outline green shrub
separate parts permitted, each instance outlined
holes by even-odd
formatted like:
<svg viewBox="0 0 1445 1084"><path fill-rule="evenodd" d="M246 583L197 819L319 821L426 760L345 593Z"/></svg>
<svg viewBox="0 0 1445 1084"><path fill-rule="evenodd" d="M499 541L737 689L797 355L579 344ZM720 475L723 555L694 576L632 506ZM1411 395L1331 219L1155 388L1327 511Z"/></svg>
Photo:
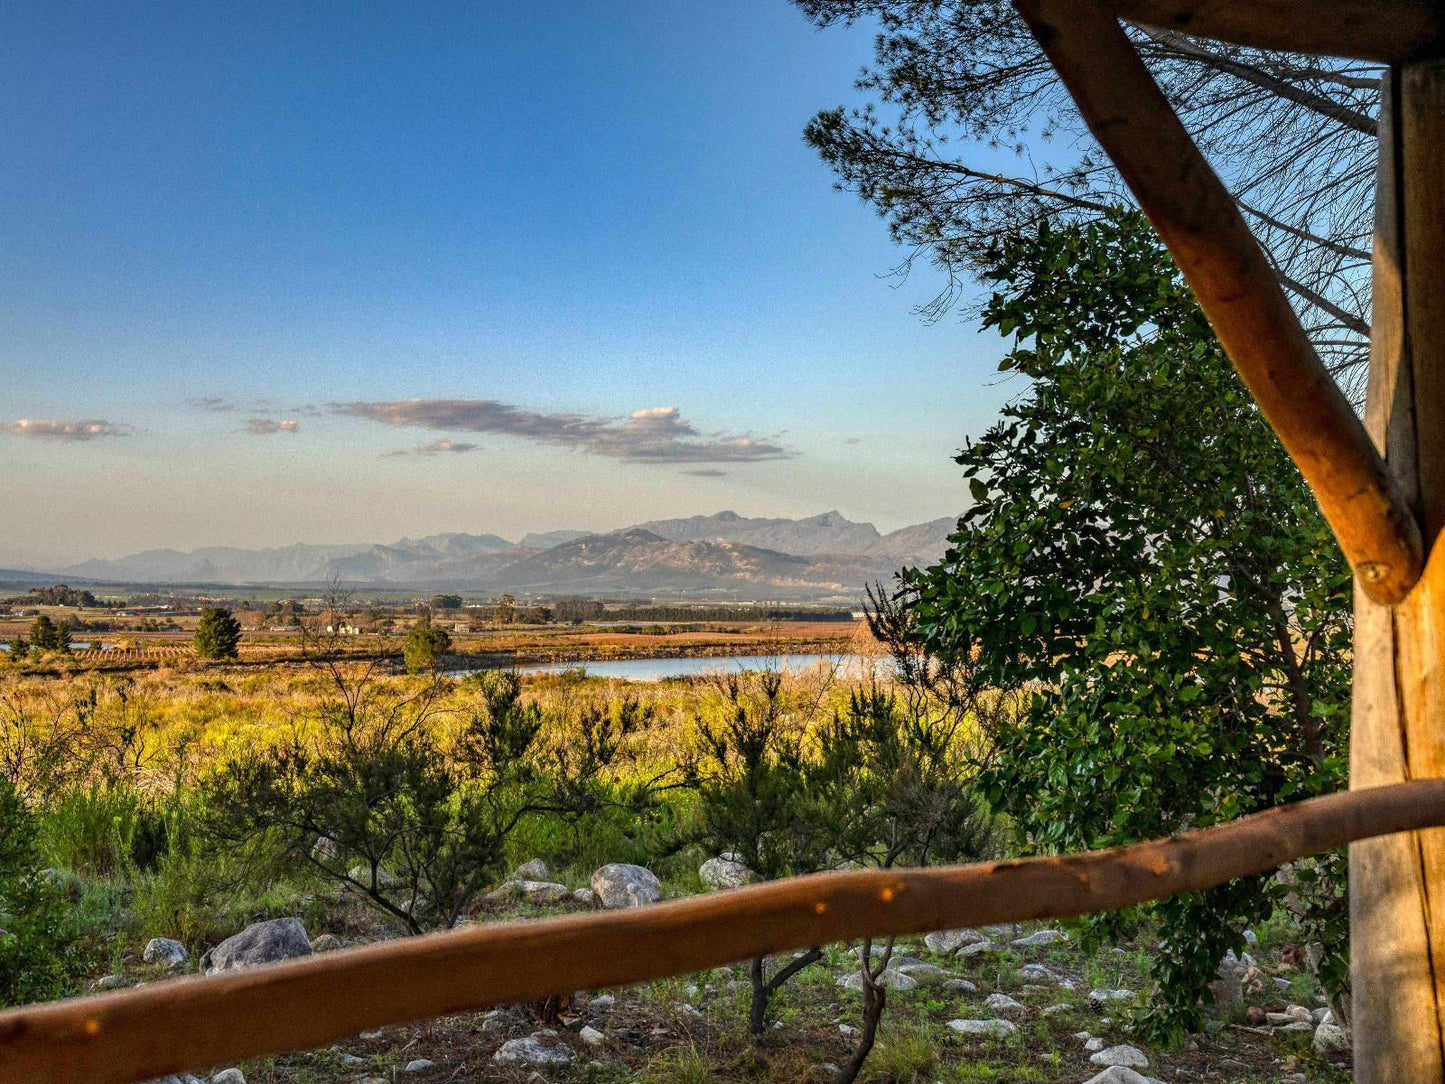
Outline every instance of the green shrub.
<svg viewBox="0 0 1445 1084"><path fill-rule="evenodd" d="M75 947L76 938L59 891L40 868L39 830L35 818L8 781L0 779L0 1007L60 997L78 968L79 955Z"/></svg>

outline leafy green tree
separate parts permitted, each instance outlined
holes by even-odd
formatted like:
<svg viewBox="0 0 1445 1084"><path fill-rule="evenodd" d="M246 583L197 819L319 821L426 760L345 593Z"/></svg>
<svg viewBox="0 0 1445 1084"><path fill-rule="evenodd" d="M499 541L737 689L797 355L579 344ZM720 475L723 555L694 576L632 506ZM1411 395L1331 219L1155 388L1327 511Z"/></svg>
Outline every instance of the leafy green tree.
<svg viewBox="0 0 1445 1084"><path fill-rule="evenodd" d="M213 607L204 609L196 631L194 641L195 650L200 657L215 659L237 657L241 627L239 622L227 608Z"/></svg>
<svg viewBox="0 0 1445 1084"><path fill-rule="evenodd" d="M417 626L409 632L404 643L403 654L406 668L409 672L416 673L434 669L442 657L451 649L451 639L446 631L427 622Z"/></svg>
<svg viewBox="0 0 1445 1084"><path fill-rule="evenodd" d="M991 804L1015 818L1025 849L1046 852L1104 847L1199 827L1340 788L1345 780L1351 620L1349 570L1296 469L1258 413L1172 263L1140 215L1116 211L1104 220L1018 236L989 251L987 277L999 287L985 309L985 323L1017 338L1001 366L1031 381L994 427L957 457L975 498L940 565L903 576L903 593L918 644L942 659L972 659L985 682L1025 693L1021 712L995 725L993 758L981 777ZM1163 925L1166 939L1152 966L1163 1007L1155 1022L1165 1030L1198 1024L1198 1001L1226 949L1239 946L1242 928L1271 911L1276 884L1259 876L1145 906ZM1343 856L1335 853L1298 869L1307 889L1306 924L1324 949L1323 978L1336 989L1346 978ZM1096 934L1117 928L1118 915L1091 919Z"/></svg>
<svg viewBox="0 0 1445 1084"><path fill-rule="evenodd" d="M25 637L17 635L9 642L8 655L11 662L18 663L25 661L28 657L31 645Z"/></svg>
<svg viewBox="0 0 1445 1084"><path fill-rule="evenodd" d="M74 927L67 917L68 906L41 869L37 821L8 779L0 778L0 1006L11 1006L63 996L70 979L76 974L79 962Z"/></svg>

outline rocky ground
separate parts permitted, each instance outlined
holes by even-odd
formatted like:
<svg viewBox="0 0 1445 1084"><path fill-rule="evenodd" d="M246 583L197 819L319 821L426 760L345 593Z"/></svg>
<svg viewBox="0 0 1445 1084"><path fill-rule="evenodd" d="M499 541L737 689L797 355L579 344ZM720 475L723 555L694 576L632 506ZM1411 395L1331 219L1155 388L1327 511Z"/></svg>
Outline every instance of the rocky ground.
<svg viewBox="0 0 1445 1084"><path fill-rule="evenodd" d="M890 990L888 1011L862 1080L900 1082L1035 1082L1045 1084L1123 1084L1228 1081L1292 1084L1349 1080L1348 1043L1298 960L1298 946L1257 937L1250 953L1222 961L1218 991L1226 1003L1204 1031L1174 1049L1154 1048L1132 1036L1126 1020L1139 999L1149 946L1127 942L1087 958L1061 928L1009 926L939 932L899 942L885 979ZM759 1043L746 1034L749 986L744 965L617 990L579 993L559 1004L516 1006L364 1033L322 1050L270 1058L166 1083L358 1082L632 1082L828 1081L853 1050L860 1007L857 947L833 946L786 986L771 1006L769 1035ZM324 931L308 932L296 917L255 924L196 958L186 945L160 938L95 982L95 989L119 988L198 968L213 972L339 948L388 936L356 901L338 895ZM660 882L640 866L605 866L580 888L554 879L542 862L531 862L489 897L479 920L539 916L596 907L644 906L664 896ZM725 855L700 869L703 884L723 888L747 878Z"/></svg>

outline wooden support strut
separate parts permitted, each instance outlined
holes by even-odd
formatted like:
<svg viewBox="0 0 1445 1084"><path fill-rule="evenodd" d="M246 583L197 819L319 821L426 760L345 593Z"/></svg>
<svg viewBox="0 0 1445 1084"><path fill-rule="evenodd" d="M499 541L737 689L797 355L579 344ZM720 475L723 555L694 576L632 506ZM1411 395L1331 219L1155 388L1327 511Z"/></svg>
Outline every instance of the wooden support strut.
<svg viewBox="0 0 1445 1084"><path fill-rule="evenodd" d="M912 934L967 925L1079 915L1205 888L1365 838L1445 824L1445 780L1429 780L1337 794L1278 808L1185 835L1106 851L931 869L829 873L791 879L636 909L525 923L492 924L347 950L252 970L179 979L133 990L0 1012L0 1084L121 1084L287 1050L311 1048L379 1026L692 972L757 956L871 935Z"/></svg>
<svg viewBox="0 0 1445 1084"><path fill-rule="evenodd" d="M1382 63L1403 61L1445 54L1445 8L1435 0L1107 0L1112 13L1130 22L1256 48L1368 60Z"/></svg>
<svg viewBox="0 0 1445 1084"><path fill-rule="evenodd" d="M1205 161L1109 9L1098 0L1014 0L1019 10L1073 97L1090 130L1114 162L1175 259L1241 377L1309 485L1365 591L1377 602L1396 605L1420 578L1424 548L1415 516L1345 397L1318 358L1266 258L1221 181ZM1256 5L1214 5L1210 9L1253 9Z"/></svg>

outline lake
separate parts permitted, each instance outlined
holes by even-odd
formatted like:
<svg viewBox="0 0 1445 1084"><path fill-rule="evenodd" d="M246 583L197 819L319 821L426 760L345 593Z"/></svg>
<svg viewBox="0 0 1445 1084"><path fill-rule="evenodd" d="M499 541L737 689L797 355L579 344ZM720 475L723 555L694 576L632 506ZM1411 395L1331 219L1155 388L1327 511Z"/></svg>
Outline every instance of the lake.
<svg viewBox="0 0 1445 1084"><path fill-rule="evenodd" d="M840 654L799 654L790 656L758 655L723 657L662 658L589 661L582 660L537 664L520 664L517 668L520 673L560 673L583 668L589 676L641 682L653 682L675 677L771 669L797 674L821 667L839 667L841 677L855 678L864 674L866 665L874 665L881 674L890 663L885 659L872 660L861 656Z"/></svg>

